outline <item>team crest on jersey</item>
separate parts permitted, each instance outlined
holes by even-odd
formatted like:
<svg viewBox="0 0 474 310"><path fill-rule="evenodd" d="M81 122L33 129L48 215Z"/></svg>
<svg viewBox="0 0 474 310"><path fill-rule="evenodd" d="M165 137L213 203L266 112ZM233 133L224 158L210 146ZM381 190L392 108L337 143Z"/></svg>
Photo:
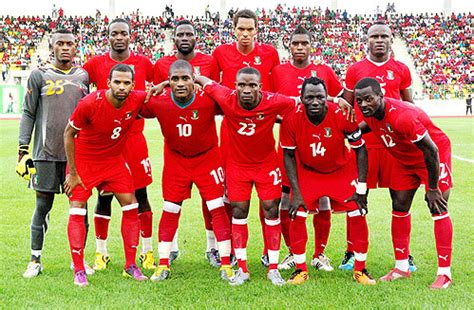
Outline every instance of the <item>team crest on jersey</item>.
<svg viewBox="0 0 474 310"><path fill-rule="evenodd" d="M254 64L256 65L260 65L261 63L261 61L260 56L255 56L254 59Z"/></svg>
<svg viewBox="0 0 474 310"><path fill-rule="evenodd" d="M257 116L258 117L255 119L260 120L264 119L264 114L262 113L258 113Z"/></svg>
<svg viewBox="0 0 474 310"><path fill-rule="evenodd" d="M311 70L311 77L317 77L317 72L313 70Z"/></svg>
<svg viewBox="0 0 474 310"><path fill-rule="evenodd" d="M394 80L394 75L393 71L389 70L387 70L387 79L390 80Z"/></svg>
<svg viewBox="0 0 474 310"><path fill-rule="evenodd" d="M125 119L126 120L127 120L131 119L132 115L132 113L133 112L130 111L126 112Z"/></svg>
<svg viewBox="0 0 474 310"><path fill-rule="evenodd" d="M325 129L324 127L325 133L324 137L329 138L332 136L331 128L329 127L325 127Z"/></svg>
<svg viewBox="0 0 474 310"><path fill-rule="evenodd" d="M198 110L192 110L192 114L191 118L192 120L196 120L199 119L199 115Z"/></svg>
<svg viewBox="0 0 474 310"><path fill-rule="evenodd" d="M393 130L390 124L388 122L386 125L388 132L392 133L393 131Z"/></svg>
<svg viewBox="0 0 474 310"><path fill-rule="evenodd" d="M200 67L199 66L195 66L194 69L194 74L197 75L201 75Z"/></svg>

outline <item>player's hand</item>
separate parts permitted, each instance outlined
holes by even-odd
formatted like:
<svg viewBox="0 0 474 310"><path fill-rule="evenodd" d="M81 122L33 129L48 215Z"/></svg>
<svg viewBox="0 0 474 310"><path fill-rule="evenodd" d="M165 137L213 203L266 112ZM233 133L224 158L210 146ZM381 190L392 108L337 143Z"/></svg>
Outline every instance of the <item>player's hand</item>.
<svg viewBox="0 0 474 310"><path fill-rule="evenodd" d="M18 157L18 161L15 169L17 174L24 179L29 181L31 177L32 174L36 174L36 170L34 166L33 160L29 154L29 146L27 145L21 145L19 146Z"/></svg>
<svg viewBox="0 0 474 310"><path fill-rule="evenodd" d="M344 202L348 202L353 201L355 202L358 208L361 215L364 216L368 213L368 209L367 194L358 194L356 191L352 196L345 200Z"/></svg>
<svg viewBox="0 0 474 310"><path fill-rule="evenodd" d="M165 87L169 86L169 82L170 81L166 80L154 86L147 92L146 100L145 98L145 103L147 103L151 97L151 96L155 96L161 94L163 91Z"/></svg>
<svg viewBox="0 0 474 310"><path fill-rule="evenodd" d="M202 91L203 88L200 84L196 84L195 82L194 87L194 91L195 93L198 92Z"/></svg>
<svg viewBox="0 0 474 310"><path fill-rule="evenodd" d="M307 208L304 202L300 193L295 193L294 191L293 195L289 208L289 213L290 219L295 219L298 211L300 210L298 209L302 209L306 212L307 212Z"/></svg>
<svg viewBox="0 0 474 310"><path fill-rule="evenodd" d="M342 114L346 116L346 120L350 120L353 124L356 120L355 111L351 104L348 103L345 99L341 97L337 97L337 102L334 102L338 104L342 112Z"/></svg>
<svg viewBox="0 0 474 310"><path fill-rule="evenodd" d="M447 202L442 195L442 194L438 187L437 189L428 189L428 190L425 195L425 200L427 203L430 210L431 214L435 215L436 214L441 214L445 212L447 212Z"/></svg>
<svg viewBox="0 0 474 310"><path fill-rule="evenodd" d="M75 175L68 174L66 177L64 184L64 191L67 196L70 197L74 188L79 185L83 187L86 191L87 190L80 177L78 174L73 174Z"/></svg>

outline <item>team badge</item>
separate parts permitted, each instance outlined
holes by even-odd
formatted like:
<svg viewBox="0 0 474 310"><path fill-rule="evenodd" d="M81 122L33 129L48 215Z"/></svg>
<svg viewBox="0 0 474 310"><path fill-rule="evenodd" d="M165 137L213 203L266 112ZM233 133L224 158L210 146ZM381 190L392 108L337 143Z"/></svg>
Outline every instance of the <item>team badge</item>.
<svg viewBox="0 0 474 310"><path fill-rule="evenodd" d="M257 116L258 117L255 119L260 120L264 119L264 114L262 113L258 113Z"/></svg>
<svg viewBox="0 0 474 310"><path fill-rule="evenodd" d="M260 65L261 63L261 61L260 56L255 56L254 60L254 64L256 65Z"/></svg>
<svg viewBox="0 0 474 310"><path fill-rule="evenodd" d="M311 70L311 77L317 77L317 72L313 70Z"/></svg>
<svg viewBox="0 0 474 310"><path fill-rule="evenodd" d="M390 80L394 80L394 75L393 71L389 70L387 70L387 79Z"/></svg>
<svg viewBox="0 0 474 310"><path fill-rule="evenodd" d="M194 74L197 75L201 75L200 67L199 66L195 66L194 69Z"/></svg>
<svg viewBox="0 0 474 310"><path fill-rule="evenodd" d="M135 74L134 66L135 67L134 65L129 65L129 66L132 70L134 73Z"/></svg>
<svg viewBox="0 0 474 310"><path fill-rule="evenodd" d="M130 111L126 112L125 119L126 120L127 120L131 119L132 115L132 113L133 112Z"/></svg>
<svg viewBox="0 0 474 310"><path fill-rule="evenodd" d="M199 117L198 110L192 110L192 114L191 118L192 120L196 120L200 118Z"/></svg>
<svg viewBox="0 0 474 310"><path fill-rule="evenodd" d="M329 127L325 127L325 129L324 127L325 133L324 137L329 138L332 136L331 128Z"/></svg>
<svg viewBox="0 0 474 310"><path fill-rule="evenodd" d="M391 132L392 134L393 130L390 124L388 122L386 125L388 132Z"/></svg>

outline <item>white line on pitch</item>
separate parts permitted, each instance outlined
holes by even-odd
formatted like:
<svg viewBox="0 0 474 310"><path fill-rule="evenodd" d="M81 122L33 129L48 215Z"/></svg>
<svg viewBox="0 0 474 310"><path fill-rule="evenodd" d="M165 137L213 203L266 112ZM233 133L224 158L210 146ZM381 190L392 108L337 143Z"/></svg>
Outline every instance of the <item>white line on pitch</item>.
<svg viewBox="0 0 474 310"><path fill-rule="evenodd" d="M464 161L471 163L474 163L474 160L470 159L467 159L456 155L452 155L452 157L459 160Z"/></svg>

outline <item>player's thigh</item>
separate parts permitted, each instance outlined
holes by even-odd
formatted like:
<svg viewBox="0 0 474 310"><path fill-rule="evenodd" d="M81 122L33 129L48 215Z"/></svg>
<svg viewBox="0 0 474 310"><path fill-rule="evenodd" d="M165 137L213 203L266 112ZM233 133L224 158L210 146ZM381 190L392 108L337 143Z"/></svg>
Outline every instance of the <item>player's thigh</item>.
<svg viewBox="0 0 474 310"><path fill-rule="evenodd" d="M66 162L40 161L35 161L34 163L36 170L36 174L32 175L30 180L29 187L35 190L40 192L55 193L59 194L59 193L63 192L63 185L65 178Z"/></svg>
<svg viewBox="0 0 474 310"><path fill-rule="evenodd" d="M229 163L228 162L226 170L226 188L228 197L231 202L236 201L249 201L251 197L251 193L253 185L253 179L252 174L253 170L236 166Z"/></svg>
<svg viewBox="0 0 474 310"><path fill-rule="evenodd" d="M255 170L255 174L254 178L257 192L258 196L261 200L271 200L280 199L281 195L281 182L282 180L281 171L276 158L272 161L261 165Z"/></svg>
<svg viewBox="0 0 474 310"><path fill-rule="evenodd" d="M152 171L151 164L149 160L148 150L147 145L145 138L142 133L134 133L127 138L127 139L123 155L127 163L133 178L135 188L137 189L145 187L152 183Z"/></svg>

